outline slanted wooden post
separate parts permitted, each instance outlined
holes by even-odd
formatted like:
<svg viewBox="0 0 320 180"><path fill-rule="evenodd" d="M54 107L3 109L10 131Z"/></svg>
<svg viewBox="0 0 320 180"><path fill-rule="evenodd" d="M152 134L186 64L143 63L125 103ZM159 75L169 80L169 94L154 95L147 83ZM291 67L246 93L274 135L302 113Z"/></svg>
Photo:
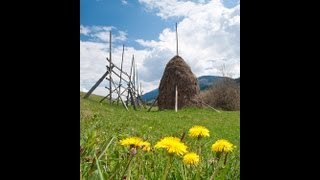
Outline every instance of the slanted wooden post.
<svg viewBox="0 0 320 180"><path fill-rule="evenodd" d="M104 98L99 101L101 103L102 102L110 96L110 94L108 94L108 95L104 97ZM113 89L112 92L113 93L116 89ZM108 87L105 88L110 89Z"/></svg>
<svg viewBox="0 0 320 180"><path fill-rule="evenodd" d="M133 67L133 72L132 77L133 75L132 81L133 85L132 87L135 91L136 87L136 67L135 69L136 65L135 67L135 62L134 60Z"/></svg>
<svg viewBox="0 0 320 180"><path fill-rule="evenodd" d="M176 25L176 54L179 55L178 52L178 35L177 26L177 22Z"/></svg>
<svg viewBox="0 0 320 180"><path fill-rule="evenodd" d="M132 89L128 89L128 91L131 97L131 105L133 106L134 110L137 110L135 101L134 96L131 90Z"/></svg>
<svg viewBox="0 0 320 180"><path fill-rule="evenodd" d="M135 89L136 96L135 97L136 103L138 107L140 107L139 98L139 82L138 71L136 63L135 64L135 72L136 76Z"/></svg>
<svg viewBox="0 0 320 180"><path fill-rule="evenodd" d="M140 94L141 96L143 92L142 89L142 83L140 81L139 91L140 89Z"/></svg>
<svg viewBox="0 0 320 180"><path fill-rule="evenodd" d="M88 91L84 97L84 99L88 98L92 93L98 86L108 74L109 72L108 70L96 83L93 87L92 85L92 88Z"/></svg>
<svg viewBox="0 0 320 180"><path fill-rule="evenodd" d="M135 63L135 67L136 71L135 69L136 73L136 87L137 95L139 95L139 79L137 66Z"/></svg>
<svg viewBox="0 0 320 180"><path fill-rule="evenodd" d="M118 91L118 89L112 79L111 78L110 83L111 81L114 86L114 90L116 90L118 95L119 96L121 101L123 105L126 109L128 112L128 109L124 102L123 101L120 95L120 91Z"/></svg>
<svg viewBox="0 0 320 180"><path fill-rule="evenodd" d="M128 105L130 94L129 89L130 91L131 87L132 79L131 81L132 75L132 71L134 60L134 54L132 57L132 61L131 65L129 78L128 87L128 91L126 104L128 107Z"/></svg>
<svg viewBox="0 0 320 180"><path fill-rule="evenodd" d="M154 105L158 100L159 96L158 95L150 107L147 112L149 112Z"/></svg>
<svg viewBox="0 0 320 180"><path fill-rule="evenodd" d="M109 40L110 38L109 49L109 70L110 68L109 77L109 95L110 93L109 101L111 105L112 101L112 87L111 83L112 75L111 77L112 73L112 69L111 66L112 68L111 64L112 66L111 62L112 62L111 56L111 52L112 48L111 50L112 34L110 30L110 35Z"/></svg>
<svg viewBox="0 0 320 180"><path fill-rule="evenodd" d="M141 102L141 103L146 110L147 108L145 104L140 95L138 95L138 100L142 101Z"/></svg>
<svg viewBox="0 0 320 180"><path fill-rule="evenodd" d="M122 72L123 64L124 50L124 43L123 46L122 56L121 65L120 75L119 79L120 77L119 84L119 93L121 90L122 83L121 85L122 77ZM120 96L118 96L117 100L117 104L118 106Z"/></svg>
<svg viewBox="0 0 320 180"><path fill-rule="evenodd" d="M178 108L178 97L177 84L175 87L175 112L177 112Z"/></svg>

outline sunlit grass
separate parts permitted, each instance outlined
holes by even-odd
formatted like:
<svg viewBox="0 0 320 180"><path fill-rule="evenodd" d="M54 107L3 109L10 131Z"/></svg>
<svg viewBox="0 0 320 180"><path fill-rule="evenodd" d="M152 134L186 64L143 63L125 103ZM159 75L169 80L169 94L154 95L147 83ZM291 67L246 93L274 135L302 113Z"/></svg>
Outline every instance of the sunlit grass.
<svg viewBox="0 0 320 180"><path fill-rule="evenodd" d="M92 95L87 99L83 99L84 94L80 92L80 173L82 179L120 179L124 176L128 177L128 175L133 179L161 179L166 170L168 159L168 155L166 151L154 148L155 144L161 139L168 136L183 138L182 142L186 144L189 152L198 152L199 147L201 147L200 161L197 166L183 164L183 156L173 156L167 179L209 179L212 175L215 169L217 169L214 179L240 179L240 115L239 111L233 112L224 112L218 113L210 109L196 109L192 108L179 110L177 113L171 110L159 111L152 110L149 112L142 108L135 112L131 107L128 111L119 104L115 103L111 105L106 101L99 103L102 97ZM211 147L218 139L225 139L236 146L228 155L226 165L223 164L225 160L219 161L220 165L218 166L216 158L216 153L212 151ZM121 145L120 140L135 136L151 143L151 151L146 152L141 149L137 148L137 153L132 157L129 155L129 148ZM209 130L210 136L199 139L188 136L188 130L196 125L203 126ZM127 168L128 162L131 157L130 167ZM199 176L196 175L199 168Z"/></svg>

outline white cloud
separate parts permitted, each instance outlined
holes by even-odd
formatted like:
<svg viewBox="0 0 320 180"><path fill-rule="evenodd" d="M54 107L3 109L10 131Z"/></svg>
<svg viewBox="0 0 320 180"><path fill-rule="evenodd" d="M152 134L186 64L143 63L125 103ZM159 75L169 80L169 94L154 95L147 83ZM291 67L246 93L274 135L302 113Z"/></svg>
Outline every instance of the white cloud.
<svg viewBox="0 0 320 180"><path fill-rule="evenodd" d="M228 74L234 77L240 77L240 4L232 8L227 8L223 6L222 1L217 0L205 1L149 0L139 0L144 6L162 18L169 20L176 17L182 18L178 23L179 45L179 54L190 66L194 74L198 77L204 75L221 75L221 66L224 64L228 69ZM123 67L125 71L129 73L130 69L132 54L134 54L138 69L139 79L142 84L142 88L145 93L158 87L165 66L172 57L176 54L175 33L174 27L163 29L159 35L158 39L149 40L139 39L134 40L145 48L140 51L132 47L126 47ZM80 41L80 89L90 89L97 80L103 75L106 70L106 61L105 59L108 55L109 30L115 35L112 40L121 42L126 40L128 35L127 33L111 26L93 26L89 27L81 25L80 28L82 34L96 39L89 41ZM112 52L112 60L116 65L120 67L121 61L122 46L114 46ZM103 86L109 86L105 80L94 93L101 93L107 94L106 90Z"/></svg>
<svg viewBox="0 0 320 180"><path fill-rule="evenodd" d="M204 10L208 10L204 8L206 7L205 1L188 1L168 0L164 0L160 1L156 0L139 0L140 3L144 5L147 9L148 10L155 10L157 11L157 15L164 19L167 19L171 17L187 17L192 15L203 11ZM214 4L216 6L223 6L221 2L218 0L212 0L210 3Z"/></svg>
<svg viewBox="0 0 320 180"><path fill-rule="evenodd" d="M179 45L179 54L191 67L196 76L207 75L221 75L219 68L223 64L227 65L235 78L240 76L240 5L230 9L223 6L222 2L218 0L213 0L206 3L204 1L199 3L188 1L166 0L161 1L151 0L138 0L150 10L156 11L157 15L164 19L169 19L175 17L182 17L182 20L178 23ZM174 27L171 29L165 28L160 34L158 40L146 41L142 39L135 40L144 47L152 49L144 62L146 67L159 67L159 74L150 69L146 69L144 76L152 72L154 73L146 78L146 80L155 80L161 78L164 67L169 60L176 54L175 33ZM215 63L210 62L209 60L215 60Z"/></svg>
<svg viewBox="0 0 320 180"><path fill-rule="evenodd" d="M107 62L106 57L109 57L109 43L99 42L81 41L80 39L80 90L86 89L87 90L91 88L99 79L106 71L106 65L109 65L109 62ZM139 80L142 84L142 88L145 93L155 88L152 86L147 87L150 83L143 80L142 76L140 75L143 68L143 61L148 52L144 50L137 50L131 47L125 47L124 59L123 64L123 70L129 74L132 60L132 55L134 54L137 67L139 75ZM116 46L112 48L112 62L121 69L122 46ZM93 93L96 94L105 96L107 93L106 86L109 87L108 81L104 80ZM113 77L115 82L118 83L119 79L114 75ZM119 74L121 73L117 70L113 69ZM127 83L123 83L125 87Z"/></svg>
<svg viewBox="0 0 320 180"><path fill-rule="evenodd" d="M128 3L128 1L126 0L121 0L121 2L123 5L127 5Z"/></svg>
<svg viewBox="0 0 320 180"><path fill-rule="evenodd" d="M109 42L109 32L112 31L112 41L115 42L122 42L126 40L127 38L127 33L123 31L116 31L116 28L112 26L88 26L80 25L80 34L82 34L86 36L94 38L90 41L96 41Z"/></svg>
<svg viewBox="0 0 320 180"><path fill-rule="evenodd" d="M105 31L107 32L113 29L115 29L115 27L111 26L88 26L80 25L80 33L84 35L89 36L93 34L93 33L102 32L100 31Z"/></svg>
<svg viewBox="0 0 320 180"><path fill-rule="evenodd" d="M89 91L85 88L82 88L81 91L83 92L87 92Z"/></svg>
<svg viewBox="0 0 320 180"><path fill-rule="evenodd" d="M92 37L96 37L100 40L104 42L109 42L110 36L110 31L99 31L101 32L97 32L97 33L92 35ZM114 32L112 32L112 42L122 41L120 42L122 42L126 40L127 38L127 33L126 33L122 31L118 31L118 34L114 34Z"/></svg>
<svg viewBox="0 0 320 180"><path fill-rule="evenodd" d="M115 41L119 41L117 40L121 41L125 41L127 38L127 33L123 31L119 31L117 36L114 36L113 39Z"/></svg>
<svg viewBox="0 0 320 180"><path fill-rule="evenodd" d="M105 44L93 42L80 41L80 89L90 89L94 84L104 73L106 69L105 66L105 59L106 53L107 45ZM103 84L99 85L103 87Z"/></svg>
<svg viewBox="0 0 320 180"><path fill-rule="evenodd" d="M82 25L80 25L80 34L87 35L92 31L89 29L89 28Z"/></svg>
<svg viewBox="0 0 320 180"><path fill-rule="evenodd" d="M91 36L96 37L102 41L107 42L109 41L110 34L109 31L102 31L97 33Z"/></svg>

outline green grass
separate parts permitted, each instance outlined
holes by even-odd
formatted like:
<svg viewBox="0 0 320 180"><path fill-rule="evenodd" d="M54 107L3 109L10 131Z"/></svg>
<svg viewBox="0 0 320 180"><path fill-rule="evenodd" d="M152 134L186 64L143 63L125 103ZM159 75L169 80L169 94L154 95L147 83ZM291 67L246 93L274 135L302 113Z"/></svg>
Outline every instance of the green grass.
<svg viewBox="0 0 320 180"><path fill-rule="evenodd" d="M196 151L196 139L188 137L188 130L195 125L202 125L209 129L211 137L200 139L201 146L200 165L197 167L188 167L182 163L181 157L175 156L167 179L195 179L198 168L200 168L200 179L209 179L212 174L215 167L211 162L215 157L215 153L211 151L211 147L214 142L219 139L226 139L236 146L233 152L229 154L227 164L217 171L214 179L240 179L240 111L232 112L223 111L219 114L211 109L199 109L193 108L183 109L176 112L173 110L157 111L153 109L148 113L146 109L142 108L135 112L130 106L128 112L119 101L119 106L115 103L110 105L106 99L103 103L98 103L103 97L92 95L87 99L83 99L84 93L80 93L80 174L82 179L121 179L122 175L128 176L129 171L131 175L132 179L161 179L168 160L167 154L161 149L155 149L149 152L138 151L137 155L132 160L129 170L125 171L129 158L127 154L128 148L120 145L119 140L133 136L137 136L151 143L152 148L162 137L169 136L181 137L183 133L187 133L183 141L188 147L188 151Z"/></svg>

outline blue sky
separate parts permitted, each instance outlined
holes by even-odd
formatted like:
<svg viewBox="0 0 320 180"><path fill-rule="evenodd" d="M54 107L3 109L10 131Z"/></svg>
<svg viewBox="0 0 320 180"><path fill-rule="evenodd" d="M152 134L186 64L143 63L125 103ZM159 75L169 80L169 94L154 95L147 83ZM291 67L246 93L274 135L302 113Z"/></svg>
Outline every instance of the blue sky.
<svg viewBox="0 0 320 180"><path fill-rule="evenodd" d="M129 69L132 54L135 54L136 58L137 67L139 71L139 79L142 83L142 88L146 92L157 87L161 78L166 63L175 55L174 32L175 23L178 22L179 38L179 53L189 65L192 64L191 69L197 77L203 75L219 75L219 69L224 63L229 68L231 77L240 77L240 2L237 0L192 0L194 1L183 0L80 0L80 91L87 91L105 71L105 58L108 54L108 32L112 29L113 37L113 50L112 50L114 62L120 62L121 50L122 44L126 45L125 58L125 68ZM105 84L103 84L97 89L96 94L104 95L105 91L104 89Z"/></svg>
<svg viewBox="0 0 320 180"><path fill-rule="evenodd" d="M80 24L88 26L101 26L110 25L116 27L120 30L124 31L130 35L125 43L130 46L133 46L137 48L141 48L140 44L135 42L135 39L139 39L150 40L157 39L161 31L166 27L171 28L175 26L175 22L179 20L180 18L169 19L165 20L162 19L154 13L148 10L143 6L136 0L129 0L125 1L119 0L80 0ZM80 39L86 40L89 39L85 36L81 35ZM127 4L122 3L127 1Z"/></svg>

